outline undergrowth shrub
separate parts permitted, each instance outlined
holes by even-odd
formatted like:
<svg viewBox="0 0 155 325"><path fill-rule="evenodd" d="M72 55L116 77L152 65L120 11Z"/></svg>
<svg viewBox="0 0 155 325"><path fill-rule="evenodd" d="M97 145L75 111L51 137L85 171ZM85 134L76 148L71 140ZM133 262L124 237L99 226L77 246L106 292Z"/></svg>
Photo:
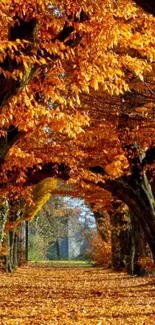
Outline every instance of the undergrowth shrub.
<svg viewBox="0 0 155 325"><path fill-rule="evenodd" d="M91 248L87 250L87 257L91 259L95 262L96 265L105 267L109 267L111 264L111 243L109 242L105 242L97 232L98 231L94 231L93 230L92 235L89 239L89 243Z"/></svg>
<svg viewBox="0 0 155 325"><path fill-rule="evenodd" d="M146 271L150 273L150 272L154 272L155 271L155 267L154 263L153 258L150 253L149 255L148 253L148 256L144 258L139 258L138 263L139 261L139 263Z"/></svg>

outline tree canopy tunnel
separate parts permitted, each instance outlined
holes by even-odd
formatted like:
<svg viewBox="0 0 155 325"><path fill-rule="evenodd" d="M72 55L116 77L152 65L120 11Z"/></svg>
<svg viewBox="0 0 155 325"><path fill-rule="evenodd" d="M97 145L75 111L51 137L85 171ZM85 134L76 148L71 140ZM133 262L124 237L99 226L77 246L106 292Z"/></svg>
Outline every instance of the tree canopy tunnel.
<svg viewBox="0 0 155 325"><path fill-rule="evenodd" d="M4 237L5 231L10 232L10 239L6 239L6 246L16 238L18 225L32 214L34 217L33 206L29 192L30 187L49 177L57 177L67 180L71 177L73 182L80 183L79 189L82 193L86 192L87 202L91 204L97 200L100 204L101 214L103 209L103 190L109 191L109 195L122 201L128 206L134 219L140 226L149 245L155 261L155 225L153 185L150 189L150 181L154 179L154 165L155 121L154 109L155 95L154 77L155 71L154 4L153 0L90 1L86 0L84 5L79 1L67 1L55 1L55 6L46 0L27 2L23 0L17 4L14 0L1 1L0 8L1 45L0 60L0 188L1 193L0 210L0 245ZM26 199L32 207L28 207L25 203ZM9 255L13 250L9 246Z"/></svg>

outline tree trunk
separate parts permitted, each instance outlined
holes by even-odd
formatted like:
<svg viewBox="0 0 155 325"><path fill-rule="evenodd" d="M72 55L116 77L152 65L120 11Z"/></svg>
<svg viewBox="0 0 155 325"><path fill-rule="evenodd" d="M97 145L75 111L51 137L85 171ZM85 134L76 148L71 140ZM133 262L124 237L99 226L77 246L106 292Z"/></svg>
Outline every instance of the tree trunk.
<svg viewBox="0 0 155 325"><path fill-rule="evenodd" d="M99 234L103 240L103 241L107 242L108 240L108 233L107 224L108 222L106 213L102 212L104 211L98 210L96 211L93 207L92 208L96 222L97 230Z"/></svg>
<svg viewBox="0 0 155 325"><path fill-rule="evenodd" d="M17 260L18 266L21 266L22 264L23 255L22 240L22 235L23 225L22 223L18 229L17 242Z"/></svg>
<svg viewBox="0 0 155 325"><path fill-rule="evenodd" d="M14 268L14 251L15 235L15 229L11 231L9 231L9 247L10 245L9 250L10 254L9 255L11 267L12 271Z"/></svg>
<svg viewBox="0 0 155 325"><path fill-rule="evenodd" d="M4 258L4 267L7 273L8 272L12 272L13 268L12 270L12 266L10 256L10 232L9 232L5 235L4 240L4 242L3 243L5 247L7 252L5 257Z"/></svg>
<svg viewBox="0 0 155 325"><path fill-rule="evenodd" d="M9 209L9 205L7 200L5 203L0 206L0 247L1 249L1 245L3 241L4 233L5 225L7 220Z"/></svg>
<svg viewBox="0 0 155 325"><path fill-rule="evenodd" d="M4 242L4 244L7 250L7 255L6 255L4 260L5 266L5 268L7 272L11 272L18 266L17 253L17 240L16 229L13 230L8 232L5 237Z"/></svg>
<svg viewBox="0 0 155 325"><path fill-rule="evenodd" d="M28 245L29 247L28 243L29 245L28 240L28 221L25 221L25 234L26 238L25 245L25 258L27 262L28 260L28 250L29 249Z"/></svg>
<svg viewBox="0 0 155 325"><path fill-rule="evenodd" d="M120 242L119 238L120 226L120 220L118 215L114 212L111 215L111 223L112 227L111 234L111 241L112 259L112 266L114 270L119 270L117 269L121 268L122 264L120 252Z"/></svg>
<svg viewBox="0 0 155 325"><path fill-rule="evenodd" d="M60 252L60 248L59 239L57 239L56 242L56 247L57 259L60 260L61 259Z"/></svg>
<svg viewBox="0 0 155 325"><path fill-rule="evenodd" d="M100 182L99 181L97 185L111 192L114 197L116 197L122 201L127 205L133 216L136 216L137 222L141 225L145 238L149 245L153 256L154 261L155 263L155 212L153 196L150 186L145 175L144 174L140 181L132 177L122 177L116 180L110 181L112 180L108 180L104 183Z"/></svg>
<svg viewBox="0 0 155 325"><path fill-rule="evenodd" d="M15 232L14 243L13 258L13 262L14 268L17 268L18 266L18 252L17 254L18 250L18 244L17 235Z"/></svg>
<svg viewBox="0 0 155 325"><path fill-rule="evenodd" d="M136 218L131 215L133 214L130 214L131 226L130 238L129 257L128 265L127 270L129 274L133 275L135 274L140 276L141 275L146 275L147 273L140 263L140 258L146 258L147 254L146 253L146 242L145 240L143 231L141 227Z"/></svg>
<svg viewBox="0 0 155 325"><path fill-rule="evenodd" d="M112 265L115 270L117 270L121 268L126 266L126 264L128 253L128 239L129 237L128 232L129 234L128 219L129 219L126 212L127 208L122 202L118 200L114 200L112 203L113 207L113 211L108 211L110 216L112 229L111 230L111 235L112 255Z"/></svg>

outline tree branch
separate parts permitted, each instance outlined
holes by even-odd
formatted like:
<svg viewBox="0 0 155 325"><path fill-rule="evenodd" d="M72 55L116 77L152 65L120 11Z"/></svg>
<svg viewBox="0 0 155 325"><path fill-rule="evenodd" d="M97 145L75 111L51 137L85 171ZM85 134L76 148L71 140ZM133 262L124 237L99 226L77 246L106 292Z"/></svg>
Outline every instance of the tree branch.
<svg viewBox="0 0 155 325"><path fill-rule="evenodd" d="M7 154L10 149L25 133L26 132L18 131L18 128L12 125L12 126L9 127L7 131L7 135L5 136L0 137L0 166L2 165Z"/></svg>
<svg viewBox="0 0 155 325"><path fill-rule="evenodd" d="M133 0L135 3L147 12L153 14L151 15L155 16L155 1L153 0Z"/></svg>
<svg viewBox="0 0 155 325"><path fill-rule="evenodd" d="M26 172L27 179L24 185L25 186L27 186L34 185L38 183L42 180L48 177L55 177L60 178L66 181L70 178L69 172L70 174L70 168L66 165L64 163L60 164L58 164L50 162L50 163L45 164L40 170L34 168L32 169L28 169L27 174Z"/></svg>

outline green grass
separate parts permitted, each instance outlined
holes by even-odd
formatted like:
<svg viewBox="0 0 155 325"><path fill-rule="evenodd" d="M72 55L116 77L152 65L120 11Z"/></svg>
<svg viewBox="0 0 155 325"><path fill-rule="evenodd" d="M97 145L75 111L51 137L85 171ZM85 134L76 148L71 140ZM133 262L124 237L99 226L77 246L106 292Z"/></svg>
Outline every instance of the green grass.
<svg viewBox="0 0 155 325"><path fill-rule="evenodd" d="M81 261L73 260L64 260L56 261L58 260L52 261L44 260L42 261L30 261L28 262L32 264L43 265L41 266L45 265L53 267L64 268L62 267L71 268L90 267L94 267L94 263L91 261L83 261L79 260Z"/></svg>

